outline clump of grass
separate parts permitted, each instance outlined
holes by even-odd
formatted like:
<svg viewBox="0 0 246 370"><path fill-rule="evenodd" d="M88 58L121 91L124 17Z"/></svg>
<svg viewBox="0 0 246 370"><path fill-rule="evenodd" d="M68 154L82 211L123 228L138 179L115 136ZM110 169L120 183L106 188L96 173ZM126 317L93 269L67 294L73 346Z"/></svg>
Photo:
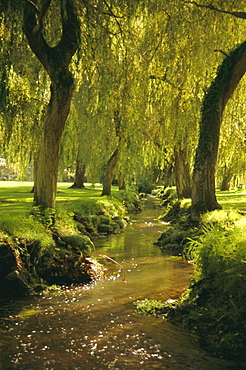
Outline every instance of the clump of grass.
<svg viewBox="0 0 246 370"><path fill-rule="evenodd" d="M114 197L123 205L127 212L128 213L136 213L141 211L141 204L140 199L138 194L132 191L125 191L122 190L114 194Z"/></svg>
<svg viewBox="0 0 246 370"><path fill-rule="evenodd" d="M216 210L211 212L205 213L202 217L202 224L205 225L212 224L216 224L221 226L224 225L224 226L233 224L241 218L240 214L237 211L233 210Z"/></svg>
<svg viewBox="0 0 246 370"><path fill-rule="evenodd" d="M178 304L178 309L173 311L170 315L180 319L193 331L199 334L204 345L215 353L225 357L245 357L243 349L246 343L246 305L245 307L246 296L246 223L239 219L238 215L234 212L215 211L203 216L203 234L190 241L188 253L196 268L196 273L193 282Z"/></svg>
<svg viewBox="0 0 246 370"><path fill-rule="evenodd" d="M176 202L178 197L177 195L176 188L174 187L166 187L163 192L160 193L160 196L163 201L162 204L162 206L166 206L170 205L171 206Z"/></svg>
<svg viewBox="0 0 246 370"><path fill-rule="evenodd" d="M147 299L143 299L145 300L138 300L135 302L132 303L136 306L138 313L140 313L144 315L152 315L156 316L160 314L161 311L164 307L164 303L158 300L152 299L153 300Z"/></svg>

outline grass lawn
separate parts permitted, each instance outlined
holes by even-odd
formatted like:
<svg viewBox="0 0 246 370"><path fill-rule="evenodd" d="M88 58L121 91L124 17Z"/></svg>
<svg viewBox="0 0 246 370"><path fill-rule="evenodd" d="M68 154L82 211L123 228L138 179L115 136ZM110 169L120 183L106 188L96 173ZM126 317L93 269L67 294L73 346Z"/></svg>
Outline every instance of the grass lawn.
<svg viewBox="0 0 246 370"><path fill-rule="evenodd" d="M30 212L33 202L33 195L31 191L34 182L3 181L0 181L0 216L12 213L11 214L13 217L18 214L19 218L21 214L25 215ZM77 207L81 207L82 203L84 207L90 202L97 199L104 199L107 197L101 197L102 188L102 184L95 184L93 187L92 184L86 184L86 189L68 189L73 183L58 183L57 192L56 205L57 209L64 208L75 211ZM218 191L216 194L217 198L223 209L230 209L246 211L246 190L233 190L231 191L222 192ZM112 186L112 195L118 194L118 186Z"/></svg>
<svg viewBox="0 0 246 370"><path fill-rule="evenodd" d="M33 194L31 191L33 186L33 182L4 181L0 181L0 210L1 214L11 213L13 215L23 213L23 215L29 213L33 204ZM68 209L74 209L78 203L78 201L86 203L86 199L101 198L102 186L101 184L96 184L93 186L90 184L86 184L86 189L68 189L73 183L58 183L56 205L58 209L62 206ZM118 188L113 186L112 189L112 195L118 191Z"/></svg>
<svg viewBox="0 0 246 370"><path fill-rule="evenodd" d="M33 186L33 182L26 182L2 181L0 184L0 236L5 237L6 233L12 237L23 238L27 237L30 239L34 238L43 239L45 232L44 226L37 222L37 215L40 219L37 209L33 208L33 193L31 193ZM56 203L56 209L60 219L62 218L65 226L69 218L75 213L87 218L87 222L91 223L94 214L104 215L108 217L108 223L110 223L110 219L116 217L124 217L125 213L125 209L120 201L114 198L110 198L105 196L101 197L102 189L102 185L98 184L92 185L87 183L85 189L68 189L73 183L58 183ZM112 195L116 195L121 196L117 186L112 188ZM34 210L35 217L31 216ZM49 210L45 217L50 215ZM96 223L99 225L99 221Z"/></svg>
<svg viewBox="0 0 246 370"><path fill-rule="evenodd" d="M243 190L223 191L224 192L221 191L216 193L218 203L222 206L223 209L232 209L237 210L246 211L246 191L244 188Z"/></svg>

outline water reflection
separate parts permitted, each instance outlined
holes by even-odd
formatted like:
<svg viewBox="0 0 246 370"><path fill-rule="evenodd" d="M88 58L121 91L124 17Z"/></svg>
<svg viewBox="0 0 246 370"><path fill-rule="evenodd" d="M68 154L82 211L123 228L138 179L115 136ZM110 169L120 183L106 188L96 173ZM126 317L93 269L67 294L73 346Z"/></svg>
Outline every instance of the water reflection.
<svg viewBox="0 0 246 370"><path fill-rule="evenodd" d="M165 300L169 298L175 298L188 286L192 273L192 267L181 259L162 256L160 250L152 244L165 226L155 219L161 211L157 208L152 211L148 210L136 216L132 226L123 234L94 240L98 255L108 255L123 266L128 282L123 281L121 268L110 261L106 263L108 270L108 279L85 287L65 288L62 294L53 294L39 299L27 298L5 308L0 329L0 368L6 370L10 369L37 370L51 369L60 370L84 369L82 370L126 369L226 369L228 364L221 362L217 365L215 361L205 358L195 345L196 339L167 323L161 318L145 317L135 313L133 304L135 300L145 298Z"/></svg>

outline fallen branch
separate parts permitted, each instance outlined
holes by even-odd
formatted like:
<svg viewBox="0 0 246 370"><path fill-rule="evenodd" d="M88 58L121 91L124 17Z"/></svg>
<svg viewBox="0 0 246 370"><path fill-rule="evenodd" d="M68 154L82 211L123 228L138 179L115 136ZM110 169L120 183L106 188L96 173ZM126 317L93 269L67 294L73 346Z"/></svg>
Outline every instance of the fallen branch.
<svg viewBox="0 0 246 370"><path fill-rule="evenodd" d="M125 270L124 270L123 266L112 258L106 255L100 255L102 254L98 255L103 258L107 259L118 265L120 267L123 274L122 279L125 282L127 282Z"/></svg>

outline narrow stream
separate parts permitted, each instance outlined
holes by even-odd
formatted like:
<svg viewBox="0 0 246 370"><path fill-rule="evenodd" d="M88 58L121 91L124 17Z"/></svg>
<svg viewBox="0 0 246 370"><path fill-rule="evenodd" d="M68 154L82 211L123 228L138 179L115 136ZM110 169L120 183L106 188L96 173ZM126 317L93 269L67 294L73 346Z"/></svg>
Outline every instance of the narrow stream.
<svg viewBox="0 0 246 370"><path fill-rule="evenodd" d="M162 213L157 204L154 208L147 207L142 213L133 217L133 223L121 234L98 238L94 242L96 246L96 254L107 267L107 279L88 286L65 289L63 293L52 294L42 298L28 297L2 308L0 322L0 369L5 370L17 369L22 370L59 370L148 369L201 369L208 370L229 368L226 362L206 357L199 349L195 338L160 318L138 315L132 302L144 298L165 300L177 298L187 287L192 275L192 266L178 258L162 255L158 247L152 244L167 227L155 219ZM124 268L123 272L118 265L101 256L106 255L115 260Z"/></svg>

